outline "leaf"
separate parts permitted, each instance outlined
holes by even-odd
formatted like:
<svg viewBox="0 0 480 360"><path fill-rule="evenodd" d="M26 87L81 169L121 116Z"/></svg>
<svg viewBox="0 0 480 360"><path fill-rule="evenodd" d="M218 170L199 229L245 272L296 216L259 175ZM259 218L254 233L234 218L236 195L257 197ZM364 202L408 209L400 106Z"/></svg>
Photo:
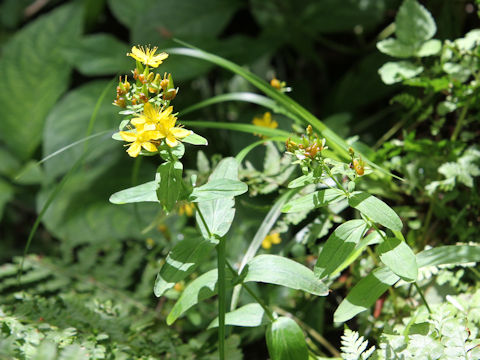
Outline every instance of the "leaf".
<svg viewBox="0 0 480 360"><path fill-rule="evenodd" d="M12 186L8 183L4 181L0 177L0 222L2 218L5 205L12 199L14 194L14 190Z"/></svg>
<svg viewBox="0 0 480 360"><path fill-rule="evenodd" d="M159 178L156 180L152 181L123 190L115 193L110 196L109 201L114 204L138 203L139 202L159 202L157 196L157 190L159 186Z"/></svg>
<svg viewBox="0 0 480 360"><path fill-rule="evenodd" d="M204 261L217 244L199 237L189 237L176 244L175 246L169 253L165 261L156 278L154 289L155 296L159 297L162 296L165 291L173 287L178 282L184 279L192 273L196 269L198 265Z"/></svg>
<svg viewBox="0 0 480 360"><path fill-rule="evenodd" d="M419 57L426 57L434 55L436 55L441 51L442 45L441 41L436 39L431 39L422 44L419 49L416 50L415 55Z"/></svg>
<svg viewBox="0 0 480 360"><path fill-rule="evenodd" d="M407 244L406 242L396 238L389 237L376 247L381 261L393 272L405 281L410 282L416 281L418 274L418 269L415 255L412 250Z"/></svg>
<svg viewBox="0 0 480 360"><path fill-rule="evenodd" d="M293 188L303 187L310 184L314 183L315 178L314 177L312 172L306 175L303 175L289 182L288 187L288 188L292 189Z"/></svg>
<svg viewBox="0 0 480 360"><path fill-rule="evenodd" d="M71 69L59 55L59 51L67 45L76 41L82 31L82 11L74 4L59 7L27 25L13 36L2 48L2 55L0 59L0 76L2 83L0 90L0 107L2 111L2 130L0 134L0 138L18 158L26 159L35 151L41 140L45 117L59 98L67 89Z"/></svg>
<svg viewBox="0 0 480 360"><path fill-rule="evenodd" d="M177 161L173 162L166 162L162 164L158 167L157 172L160 176L160 181L159 186L157 190L157 196L159 201L162 205L166 212L170 212L174 207L177 201L182 190L182 176L183 166L181 162Z"/></svg>
<svg viewBox="0 0 480 360"><path fill-rule="evenodd" d="M400 58L405 58L412 57L415 53L415 47L410 44L406 44L398 40L399 39L388 38L377 43L376 45L379 51L390 56Z"/></svg>
<svg viewBox="0 0 480 360"><path fill-rule="evenodd" d="M71 44L61 51L65 59L81 73L88 76L104 75L108 75L128 72L132 66L132 58L125 56L130 49L128 45L122 42L111 35L107 34L98 33L96 34L83 37L80 41Z"/></svg>
<svg viewBox="0 0 480 360"><path fill-rule="evenodd" d="M208 145L208 140L203 137L197 134L192 132L192 133L183 139L182 138L182 142L183 142L195 145Z"/></svg>
<svg viewBox="0 0 480 360"><path fill-rule="evenodd" d="M373 221L382 225L392 230L400 231L403 226L401 219L398 216L387 204L370 194L363 192L355 192L348 200L350 206L358 210Z"/></svg>
<svg viewBox="0 0 480 360"><path fill-rule="evenodd" d="M323 282L316 278L313 272L305 266L290 259L276 255L258 255L248 262L241 274L243 282L250 282L250 281L274 284L308 292L315 295L322 296L328 295L328 288Z"/></svg>
<svg viewBox="0 0 480 360"><path fill-rule="evenodd" d="M193 280L184 290L167 317L167 324L170 325L180 316L186 311L199 302L217 294L218 288L217 280L218 280L218 269L213 269ZM226 272L226 289L233 287L233 279L230 272Z"/></svg>
<svg viewBox="0 0 480 360"><path fill-rule="evenodd" d="M255 327L263 325L268 324L270 321L264 310L260 304L256 303L252 303L243 306L225 315L225 325L228 325L244 327ZM218 317L212 321L208 328L213 328L218 327Z"/></svg>
<svg viewBox="0 0 480 360"><path fill-rule="evenodd" d="M382 81L386 84L390 85L395 83L400 82L405 79L410 79L421 73L423 71L423 67L419 65L416 65L410 62L404 61L398 62L388 62L383 65L378 71L381 77Z"/></svg>
<svg viewBox="0 0 480 360"><path fill-rule="evenodd" d="M337 202L344 198L345 198L345 194L341 191L337 189L324 189L315 192L292 200L283 206L282 212L289 213L301 211L307 211L333 203Z"/></svg>
<svg viewBox="0 0 480 360"><path fill-rule="evenodd" d="M193 202L197 202L210 201L225 198L229 198L240 195L248 191L248 186L244 183L240 181L236 180L228 179L214 179L199 187L194 188L190 196L189 200Z"/></svg>
<svg viewBox="0 0 480 360"><path fill-rule="evenodd" d="M422 251L416 255L418 267L445 265L450 264L455 265L472 262L480 262L480 246L474 245L451 245L447 246L442 246Z"/></svg>
<svg viewBox="0 0 480 360"><path fill-rule="evenodd" d="M400 278L392 272L386 267L382 267L374 270L368 275L360 280L349 293L345 299L341 303L334 314L334 322L344 322L352 318L356 315L368 309L389 287L397 282Z"/></svg>
<svg viewBox="0 0 480 360"><path fill-rule="evenodd" d="M417 45L432 38L436 32L436 25L434 19L425 7L420 4L415 0L404 0L397 14L395 21L395 36L403 43L408 44Z"/></svg>
<svg viewBox="0 0 480 360"><path fill-rule="evenodd" d="M320 278L336 274L341 269L349 265L348 261L357 250L357 245L365 232L367 227L365 221L361 220L350 220L339 226L335 230L325 243L319 255L314 271L316 276Z"/></svg>
<svg viewBox="0 0 480 360"><path fill-rule="evenodd" d="M268 326L266 333L266 341L268 350L271 360L308 360L309 358L308 349L302 330L294 320L286 317L280 317Z"/></svg>
<svg viewBox="0 0 480 360"><path fill-rule="evenodd" d="M233 197L215 200L199 202L198 205L203 215L207 225L212 234L221 237L227 233L233 221L235 210L233 207L235 203ZM238 164L234 158L226 158L219 162L219 163L209 178L209 181L223 179L238 180ZM204 225L197 211L196 216L196 221L204 237L209 238L208 232Z"/></svg>
<svg viewBox="0 0 480 360"><path fill-rule="evenodd" d="M111 82L103 81L92 81L69 92L62 98L48 115L45 123L43 139L43 156L46 157L71 144L81 140L91 131L98 133L112 129L112 122L120 119L116 109L112 105L110 96L105 94L113 94L116 86ZM92 162L109 158L126 157L120 144L110 140L110 133L108 132L99 137L70 148L48 159L44 164L46 177L50 180L54 179L68 171L74 162L82 156L85 150L87 150L85 161ZM96 114L95 121L92 126L90 119ZM95 110L99 100L98 108Z"/></svg>

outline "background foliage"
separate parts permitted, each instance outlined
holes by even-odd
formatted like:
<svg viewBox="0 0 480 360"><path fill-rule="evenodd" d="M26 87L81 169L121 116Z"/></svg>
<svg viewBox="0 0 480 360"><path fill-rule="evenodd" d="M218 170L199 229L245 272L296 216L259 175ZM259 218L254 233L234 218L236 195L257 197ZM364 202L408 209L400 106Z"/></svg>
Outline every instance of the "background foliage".
<svg viewBox="0 0 480 360"><path fill-rule="evenodd" d="M290 95L373 161L405 180L400 181L373 175L362 180L363 189L385 199L403 219L405 240L417 252L433 246L478 242L480 207L478 190L479 162L479 48L478 5L471 1L422 1L427 10L395 0L301 1L198 1L148 0L58 1L5 0L0 6L0 238L0 357L28 359L132 358L215 359L215 332L202 330L213 320L214 299L198 305L168 329L164 319L183 290L181 282L157 300L152 291L156 274L173 246L194 232L194 219L177 213L166 216L154 204L114 205L107 201L113 192L151 180L157 162L150 158L131 160L111 137L120 119L113 102L117 76L129 71L131 63L125 55L133 44L151 44L164 49L178 46L175 37L241 65L267 81L276 76L293 89ZM371 356L357 333L346 331L341 345L342 325L333 323L333 312L352 287L374 267L373 257L363 256L329 284L332 294L325 299L274 286L252 286L259 296L281 314L291 314L307 335L309 348L319 354L352 358L411 356L420 358L426 353L461 354L460 348L473 359L478 341L478 272L473 266L453 267L432 266L421 269L421 284L435 313L429 316L417 292L405 284L384 295L371 309L347 323L377 347ZM239 197L234 225L228 236L228 256L231 264L240 262L263 219L291 179L300 173L283 154L283 147L270 142L251 151L240 168L240 178L249 184L249 194ZM179 117L210 141L204 152L187 148L185 168L204 181L221 157L236 155L246 146L260 139L252 134L195 126L196 120L248 125L267 110L247 102L223 102ZM283 242L261 252L286 256L312 268L320 249L337 224L356 215L342 205L283 214L273 220L273 230L280 233ZM180 90L175 109L181 111L198 102L229 92L256 91L247 81L207 62L173 54L161 68L172 73ZM257 328L235 329L228 339L228 359L262 359L268 357L262 332ZM31 229L40 213L42 221L29 249L20 283L15 276ZM285 115L273 113L281 131L302 132ZM423 31L410 33L412 13L423 18ZM212 269L214 258L201 265L198 274ZM249 302L243 293L239 303ZM409 343L403 335L415 336ZM41 210L53 199L47 211Z"/></svg>

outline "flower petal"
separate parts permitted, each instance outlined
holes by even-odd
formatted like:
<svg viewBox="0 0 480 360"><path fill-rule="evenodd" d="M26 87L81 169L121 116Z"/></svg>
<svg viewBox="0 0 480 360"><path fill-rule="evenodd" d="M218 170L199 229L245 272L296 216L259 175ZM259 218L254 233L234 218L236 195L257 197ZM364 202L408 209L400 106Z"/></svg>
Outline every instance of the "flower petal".
<svg viewBox="0 0 480 360"><path fill-rule="evenodd" d="M181 139L186 137L191 134L191 131L183 128L177 127L173 127L171 130L171 132L175 138Z"/></svg>
<svg viewBox="0 0 480 360"><path fill-rule="evenodd" d="M139 142L135 142L131 144L127 151L128 154L132 157L137 157L140 152L141 148L141 146Z"/></svg>
<svg viewBox="0 0 480 360"><path fill-rule="evenodd" d="M149 142L144 142L143 144L142 142L142 147L146 150L151 152L155 152L157 151L157 147L151 143Z"/></svg>
<svg viewBox="0 0 480 360"><path fill-rule="evenodd" d="M173 136L169 135L170 136L167 136L165 140L168 146L171 147L175 147L178 143L178 141Z"/></svg>
<svg viewBox="0 0 480 360"><path fill-rule="evenodd" d="M137 134L132 132L120 131L119 134L122 138L124 140L128 142L132 142L136 141L137 137Z"/></svg>

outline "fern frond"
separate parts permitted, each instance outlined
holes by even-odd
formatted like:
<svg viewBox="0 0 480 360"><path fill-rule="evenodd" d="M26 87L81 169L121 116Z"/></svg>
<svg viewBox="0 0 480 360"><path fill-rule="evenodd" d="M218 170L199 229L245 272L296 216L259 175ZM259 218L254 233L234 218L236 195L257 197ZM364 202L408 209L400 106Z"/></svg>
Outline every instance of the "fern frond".
<svg viewBox="0 0 480 360"><path fill-rule="evenodd" d="M375 346L370 347L370 349L366 350L368 345L368 340L364 341L364 337L359 335L358 332L349 329L345 329L344 335L341 338L341 344L342 358L346 360L365 360L369 358L372 354L375 349Z"/></svg>

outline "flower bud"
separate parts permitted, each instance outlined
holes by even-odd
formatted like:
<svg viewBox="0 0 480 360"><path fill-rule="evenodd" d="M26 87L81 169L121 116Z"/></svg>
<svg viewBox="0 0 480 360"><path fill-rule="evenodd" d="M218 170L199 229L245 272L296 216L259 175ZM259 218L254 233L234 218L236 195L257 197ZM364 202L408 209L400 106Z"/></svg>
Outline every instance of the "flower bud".
<svg viewBox="0 0 480 360"><path fill-rule="evenodd" d="M152 81L154 78L155 74L152 72L150 72L147 77L147 82L152 82Z"/></svg>
<svg viewBox="0 0 480 360"><path fill-rule="evenodd" d="M306 129L306 132L308 136L312 136L313 134L313 129L311 125L308 125Z"/></svg>
<svg viewBox="0 0 480 360"><path fill-rule="evenodd" d="M270 85L276 89L279 90L281 89L281 82L277 79L275 77L270 81Z"/></svg>
<svg viewBox="0 0 480 360"><path fill-rule="evenodd" d="M178 92L178 88L176 89L170 89L167 91L163 93L163 96L164 100L173 100L176 96Z"/></svg>
<svg viewBox="0 0 480 360"><path fill-rule="evenodd" d="M362 159L354 159L353 162L353 166L356 173L361 176L364 174L364 163Z"/></svg>

